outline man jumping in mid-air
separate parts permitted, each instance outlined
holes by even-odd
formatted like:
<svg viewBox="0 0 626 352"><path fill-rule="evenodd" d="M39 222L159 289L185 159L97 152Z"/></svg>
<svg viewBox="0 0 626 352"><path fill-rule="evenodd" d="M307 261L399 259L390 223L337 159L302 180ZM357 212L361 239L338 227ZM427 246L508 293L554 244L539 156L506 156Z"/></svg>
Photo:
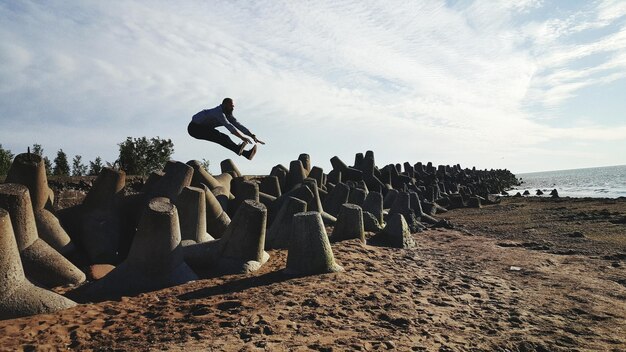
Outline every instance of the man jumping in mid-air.
<svg viewBox="0 0 626 352"><path fill-rule="evenodd" d="M221 105L214 108L201 111L194 115L188 126L188 133L195 138L215 142L250 160L255 156L257 149L257 144L255 144L250 150L245 150L245 146L251 141L245 135L249 136L256 143L266 144L260 140L244 126L238 122L232 114L234 107L234 101L230 98L225 98ZM220 126L224 126L234 135L240 138L243 142L239 144L234 143L229 136L215 129Z"/></svg>

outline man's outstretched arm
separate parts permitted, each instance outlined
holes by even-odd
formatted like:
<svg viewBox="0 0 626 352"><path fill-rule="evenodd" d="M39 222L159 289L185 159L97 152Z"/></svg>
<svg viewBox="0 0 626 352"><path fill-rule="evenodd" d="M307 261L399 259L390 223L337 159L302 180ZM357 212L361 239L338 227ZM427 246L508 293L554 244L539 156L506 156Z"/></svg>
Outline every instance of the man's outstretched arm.
<svg viewBox="0 0 626 352"><path fill-rule="evenodd" d="M265 143L257 138L256 135L240 123L239 123L235 117L231 115L231 116L227 117L227 118L232 125L233 125L239 130L253 139L255 143L263 144L264 145Z"/></svg>
<svg viewBox="0 0 626 352"><path fill-rule="evenodd" d="M264 145L266 143L262 141L257 138L256 135L252 134L251 136L256 144L257 143Z"/></svg>
<svg viewBox="0 0 626 352"><path fill-rule="evenodd" d="M236 129L231 130L229 129L232 134L238 137L243 141L247 143L251 143L251 142L246 136Z"/></svg>

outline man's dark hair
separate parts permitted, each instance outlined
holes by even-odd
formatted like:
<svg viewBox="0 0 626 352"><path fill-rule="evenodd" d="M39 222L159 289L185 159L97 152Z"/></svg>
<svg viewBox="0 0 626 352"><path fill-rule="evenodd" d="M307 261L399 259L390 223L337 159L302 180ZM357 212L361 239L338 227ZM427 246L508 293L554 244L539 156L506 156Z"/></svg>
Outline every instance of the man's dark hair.
<svg viewBox="0 0 626 352"><path fill-rule="evenodd" d="M230 98L224 98L222 102L222 104L231 103L232 105L233 100Z"/></svg>

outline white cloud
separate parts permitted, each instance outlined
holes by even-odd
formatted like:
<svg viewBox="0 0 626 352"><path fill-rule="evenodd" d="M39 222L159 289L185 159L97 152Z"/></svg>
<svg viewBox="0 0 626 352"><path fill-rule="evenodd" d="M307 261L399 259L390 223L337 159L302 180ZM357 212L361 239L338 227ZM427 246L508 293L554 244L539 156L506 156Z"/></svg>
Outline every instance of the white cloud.
<svg viewBox="0 0 626 352"><path fill-rule="evenodd" d="M576 97L581 88L623 78L622 48L626 47L626 32L618 29L590 43L564 44L563 39L592 27L615 25L624 10L620 2L605 2L591 13L581 10L565 17L539 22L516 24L518 17L540 11L543 1L474 1L449 7L442 1L279 2L269 1L242 3L223 1L174 3L163 1L149 3L114 1L105 3L23 2L18 7L0 3L0 59L8 64L0 69L0 119L2 144L22 148L36 142L48 150L60 148L92 160L98 154L109 160L116 158L117 146L126 136L160 136L174 139L177 158L219 160L233 156L208 142L194 140L186 135L186 126L193 112L217 105L226 94L236 99L238 119L267 141L254 163L243 162L255 173L267 172L275 163L287 163L305 151L328 168L327 159L336 154L351 163L353 154L370 148L380 154L379 162L431 160L452 163L475 163L497 168L501 151L536 146L554 139L572 138L586 140L623 138L622 130L599 125L589 135L569 127L552 128L539 124L525 109L529 102L555 106ZM597 66L580 69L570 66L573 61L601 52L610 58ZM27 124L29 130L17 130Z"/></svg>

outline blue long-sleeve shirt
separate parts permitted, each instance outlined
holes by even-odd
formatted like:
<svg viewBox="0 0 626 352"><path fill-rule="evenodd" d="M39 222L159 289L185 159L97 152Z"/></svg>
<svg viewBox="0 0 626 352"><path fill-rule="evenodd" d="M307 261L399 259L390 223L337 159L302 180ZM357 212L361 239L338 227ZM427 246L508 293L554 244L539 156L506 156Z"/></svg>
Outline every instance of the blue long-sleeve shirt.
<svg viewBox="0 0 626 352"><path fill-rule="evenodd" d="M217 107L210 109L203 110L199 112L192 117L192 121L193 123L214 128L219 126L223 126L227 128L230 132L234 134L237 129L247 135L252 136L252 134L247 128L237 121L233 115L226 115L222 110L222 106L218 105Z"/></svg>

